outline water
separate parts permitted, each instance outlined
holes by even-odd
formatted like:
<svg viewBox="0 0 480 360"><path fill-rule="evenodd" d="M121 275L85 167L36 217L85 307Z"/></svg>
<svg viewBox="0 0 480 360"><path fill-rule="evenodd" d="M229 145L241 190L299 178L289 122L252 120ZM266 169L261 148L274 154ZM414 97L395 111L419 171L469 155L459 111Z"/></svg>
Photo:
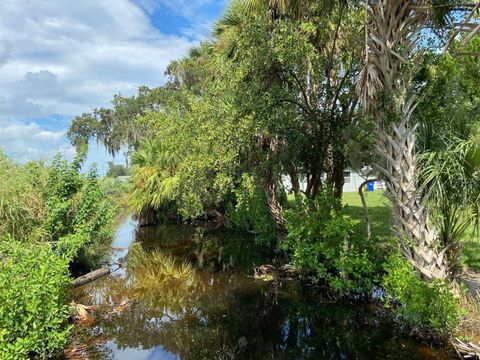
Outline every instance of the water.
<svg viewBox="0 0 480 360"><path fill-rule="evenodd" d="M448 352L432 349L402 337L394 323L390 321L377 303L360 304L330 299L324 291L295 281L262 281L251 278L253 266L263 264L266 260L262 250L248 239L222 231L201 231L191 226L168 225L136 230L136 224L129 218L118 229L114 244L113 263L121 262L127 254L129 245L134 242L145 249L173 257L178 263L187 262L193 265L193 270L176 279L148 278L149 267L140 271L129 268L116 271L112 275L78 289L74 294L76 302L88 305L97 305L95 319L76 328L74 337L77 345L81 345L89 359L337 359L450 359Z"/></svg>

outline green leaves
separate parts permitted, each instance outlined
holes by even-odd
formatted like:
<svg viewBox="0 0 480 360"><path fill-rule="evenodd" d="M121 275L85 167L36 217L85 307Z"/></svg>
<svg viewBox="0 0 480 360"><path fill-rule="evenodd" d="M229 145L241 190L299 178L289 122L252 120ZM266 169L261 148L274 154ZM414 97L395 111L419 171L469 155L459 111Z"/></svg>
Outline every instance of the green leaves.
<svg viewBox="0 0 480 360"><path fill-rule="evenodd" d="M0 243L0 252L4 258L0 263L0 359L24 359L34 352L43 359L53 356L56 350L61 349L67 342L70 329L65 323L70 311L67 301L67 285L69 280L68 260L56 254L48 244L20 244L11 240L5 239Z"/></svg>
<svg viewBox="0 0 480 360"><path fill-rule="evenodd" d="M257 176L250 174L244 173L239 183L234 190L234 203L230 203L227 209L227 216L230 226L241 231L253 233L256 242L262 244L276 244L278 236L278 231L269 210L264 190Z"/></svg>
<svg viewBox="0 0 480 360"><path fill-rule="evenodd" d="M373 286L376 280L376 274L378 270L374 264L375 252L364 239L352 236L356 221L350 219L336 210L340 206L335 204L335 199L327 192L323 192L315 201L297 200L294 208L285 213L288 234L285 240L281 243L281 247L291 255L294 264L304 271L313 273L316 280L324 279L337 293L343 294L368 292Z"/></svg>
<svg viewBox="0 0 480 360"><path fill-rule="evenodd" d="M91 167L87 175L81 174L80 169L85 156L81 153L73 162L69 162L57 156L48 170L47 186L43 191L46 207L46 217L44 221L44 228L50 241L59 243L59 249L72 257L77 256L79 252L85 252L90 245L95 245L103 240L108 239L112 231L112 222L118 208L111 205L112 199L108 195L97 176L95 165Z"/></svg>
<svg viewBox="0 0 480 360"><path fill-rule="evenodd" d="M40 229L45 212L45 203L40 189L45 188L46 174L45 168L42 163L34 164L29 164L23 167L10 161L0 151L0 238L7 233L19 238L35 240L44 236L43 232Z"/></svg>
<svg viewBox="0 0 480 360"><path fill-rule="evenodd" d="M419 278L410 264L402 258L400 254L393 254L386 263L385 267L386 275L384 276L382 284L386 292L386 304L393 306L395 312L399 319L408 323L414 333L426 337L430 335L447 337L457 328L460 323L462 315L460 308L460 300L453 295L449 284L438 281L430 283L424 281Z"/></svg>
<svg viewBox="0 0 480 360"><path fill-rule="evenodd" d="M459 270L460 257L463 243L468 237L467 231L472 228L474 224L478 224L478 205L480 198L480 148L477 140L463 140L458 138L450 137L446 142L444 150L430 151L419 156L420 169L419 178L421 189L426 195L428 204L432 210L433 220L439 228L441 245L443 247L449 246L452 264L456 266L455 270Z"/></svg>
<svg viewBox="0 0 480 360"><path fill-rule="evenodd" d="M0 189L0 219L3 224L0 229L0 359L24 359L29 357L50 358L66 344L71 327L65 323L70 311L68 304L68 289L70 282L70 263L90 268L102 255L89 249L108 239L112 233L112 224L116 211L111 198L97 177L94 166L86 175L79 173L85 156L82 152L72 163L57 156L50 167L33 163L23 166L13 164L0 156L0 178L4 187Z"/></svg>

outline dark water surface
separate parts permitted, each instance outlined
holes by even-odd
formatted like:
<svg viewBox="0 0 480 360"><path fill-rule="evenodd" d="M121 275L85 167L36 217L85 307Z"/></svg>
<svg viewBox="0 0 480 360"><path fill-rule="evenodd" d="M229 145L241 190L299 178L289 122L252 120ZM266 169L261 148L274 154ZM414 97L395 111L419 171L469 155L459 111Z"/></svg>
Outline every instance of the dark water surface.
<svg viewBox="0 0 480 360"><path fill-rule="evenodd" d="M84 345L89 359L131 359L135 360L160 359L449 359L447 352L432 349L401 337L395 325L384 315L381 309L373 304L360 304L332 300L321 290L292 281L281 282L256 280L251 277L253 266L263 264L265 260L261 249L253 244L251 240L224 232L199 230L191 226L168 225L137 229L135 222L128 218L119 228L113 246L116 250L111 261L116 262L127 256L129 246L134 242L145 249L174 257L179 263L188 262L193 265L193 270L179 279L157 282L128 268L118 270L110 276L78 289L74 295L76 302L88 305L98 305L95 318L91 323L78 326L74 332L77 343Z"/></svg>

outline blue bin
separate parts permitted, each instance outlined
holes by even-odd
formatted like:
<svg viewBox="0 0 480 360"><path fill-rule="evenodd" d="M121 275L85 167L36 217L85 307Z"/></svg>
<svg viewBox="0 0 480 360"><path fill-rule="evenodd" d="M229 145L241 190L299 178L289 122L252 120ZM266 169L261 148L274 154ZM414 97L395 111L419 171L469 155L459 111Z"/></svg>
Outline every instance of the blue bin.
<svg viewBox="0 0 480 360"><path fill-rule="evenodd" d="M369 192L373 192L375 190L374 181L370 181L372 182L368 182L367 185L367 191Z"/></svg>

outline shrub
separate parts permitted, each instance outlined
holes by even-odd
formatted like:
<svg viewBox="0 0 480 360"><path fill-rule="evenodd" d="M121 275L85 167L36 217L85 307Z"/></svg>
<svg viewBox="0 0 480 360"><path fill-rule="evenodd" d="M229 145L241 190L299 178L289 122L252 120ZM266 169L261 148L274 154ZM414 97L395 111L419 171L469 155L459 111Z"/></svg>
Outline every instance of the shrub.
<svg viewBox="0 0 480 360"><path fill-rule="evenodd" d="M316 280L322 279L327 281L332 288L339 293L361 292L370 291L375 281L375 268L372 254L373 252L364 239L351 236L356 223L342 214L339 202L328 192L323 192L313 201L298 198L292 209L286 211L285 216L288 234L281 244L281 248L291 255L294 264L302 269L314 272Z"/></svg>
<svg viewBox="0 0 480 360"><path fill-rule="evenodd" d="M256 242L264 244L276 242L278 235L278 230L270 212L268 208L267 200L263 188L258 184L258 180L252 175L244 174L240 185L235 191L235 195L236 201L235 205L230 205L227 209L227 215L230 226L254 234Z"/></svg>
<svg viewBox="0 0 480 360"><path fill-rule="evenodd" d="M406 261L398 254L392 254L385 265L386 274L383 279L383 286L386 292L386 302L387 306L392 306L398 319L404 322L410 326L413 332L423 336L445 337L451 334L459 325L462 317L462 312L460 308L460 300L453 295L450 285L444 282L438 281L426 282L419 278L411 264Z"/></svg>
<svg viewBox="0 0 480 360"><path fill-rule="evenodd" d="M24 359L34 354L42 358L52 357L56 350L63 347L68 339L69 327L65 326L65 321L69 314L69 308L67 304L67 287L69 283L68 260L55 254L48 244L22 244L6 239L0 243L0 256L4 259L0 260L0 359Z"/></svg>
<svg viewBox="0 0 480 360"><path fill-rule="evenodd" d="M105 186L101 186L93 166L86 176L80 172L83 156L79 156L71 163L58 156L48 168L40 163L31 163L25 166L17 165L0 156L0 359L23 359L33 355L45 358L52 356L56 350L64 346L70 332L65 320L69 313L67 292L70 270L79 268L86 270L97 266L103 255L98 249L113 234L113 219L117 211Z"/></svg>
<svg viewBox="0 0 480 360"><path fill-rule="evenodd" d="M52 241L58 243L58 248L67 256L71 257L74 262L88 270L98 266L103 253L98 251L106 241L113 233L113 221L118 209L112 205L112 197L108 195L106 189L97 177L96 169L93 165L85 176L79 172L83 159L81 154L76 160L71 163L58 157L54 160L48 174L48 187L44 193L45 201L47 205L47 215L45 223L45 229Z"/></svg>

